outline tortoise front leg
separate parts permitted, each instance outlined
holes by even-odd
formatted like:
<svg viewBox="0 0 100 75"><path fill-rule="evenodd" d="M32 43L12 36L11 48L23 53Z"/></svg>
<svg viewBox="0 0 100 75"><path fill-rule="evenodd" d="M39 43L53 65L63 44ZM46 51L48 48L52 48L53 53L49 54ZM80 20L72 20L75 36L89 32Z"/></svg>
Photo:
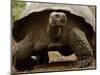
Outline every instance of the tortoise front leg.
<svg viewBox="0 0 100 75"><path fill-rule="evenodd" d="M16 49L17 50L15 54L14 53L14 57L13 60L14 58L13 62L14 60L14 65L17 70L20 71L30 70L33 69L34 66L43 64L47 64L49 60L48 54L48 50L46 48L48 44L48 42L44 40L39 40L35 43L33 43L33 42L28 39L30 38L25 39L27 38L24 39L20 42L17 44Z"/></svg>
<svg viewBox="0 0 100 75"><path fill-rule="evenodd" d="M77 57L77 60L74 65L81 68L86 67L90 65L91 65L91 64L93 60L93 54L92 49L86 37L85 33L78 29L79 28L74 28L73 30L72 28L72 32L71 30L69 40L70 46L73 50L75 53Z"/></svg>
<svg viewBox="0 0 100 75"><path fill-rule="evenodd" d="M13 60L15 68L19 71L21 71L33 69L33 67L35 64L37 59L35 60L31 58L33 50L34 45L33 42L32 42L28 39L24 39L15 46L17 47L13 49L17 51L16 52L14 55Z"/></svg>

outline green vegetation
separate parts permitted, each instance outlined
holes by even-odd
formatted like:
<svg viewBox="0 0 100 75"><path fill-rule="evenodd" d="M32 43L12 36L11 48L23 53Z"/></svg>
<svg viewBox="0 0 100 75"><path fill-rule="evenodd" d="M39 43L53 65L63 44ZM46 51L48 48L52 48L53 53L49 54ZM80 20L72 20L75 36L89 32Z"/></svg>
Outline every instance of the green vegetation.
<svg viewBox="0 0 100 75"><path fill-rule="evenodd" d="M24 11L26 4L25 2L14 0L12 0L12 21L15 21L21 17L23 11Z"/></svg>

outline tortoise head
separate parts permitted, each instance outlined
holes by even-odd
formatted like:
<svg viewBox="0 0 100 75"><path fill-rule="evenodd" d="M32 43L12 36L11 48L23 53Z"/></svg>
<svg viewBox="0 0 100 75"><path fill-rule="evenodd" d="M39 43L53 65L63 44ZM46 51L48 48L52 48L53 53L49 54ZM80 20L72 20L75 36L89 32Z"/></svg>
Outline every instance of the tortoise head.
<svg viewBox="0 0 100 75"><path fill-rule="evenodd" d="M55 26L65 26L67 21L67 17L65 13L61 12L51 12L49 16L49 24L54 27Z"/></svg>

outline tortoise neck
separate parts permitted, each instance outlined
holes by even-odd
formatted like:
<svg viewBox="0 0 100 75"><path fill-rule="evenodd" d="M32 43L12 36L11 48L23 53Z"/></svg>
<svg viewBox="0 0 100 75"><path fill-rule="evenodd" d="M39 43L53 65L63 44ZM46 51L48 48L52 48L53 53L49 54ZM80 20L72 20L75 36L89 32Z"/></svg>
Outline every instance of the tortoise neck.
<svg viewBox="0 0 100 75"><path fill-rule="evenodd" d="M61 37L62 35L63 27L55 26L54 27L50 25L48 25L47 28L47 33L50 38L54 41L58 41Z"/></svg>

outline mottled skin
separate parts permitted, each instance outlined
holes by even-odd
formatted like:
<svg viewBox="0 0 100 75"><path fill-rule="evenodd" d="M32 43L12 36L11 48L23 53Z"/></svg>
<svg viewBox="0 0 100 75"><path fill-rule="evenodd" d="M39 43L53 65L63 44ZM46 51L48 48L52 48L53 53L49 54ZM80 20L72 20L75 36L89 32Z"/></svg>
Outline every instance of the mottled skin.
<svg viewBox="0 0 100 75"><path fill-rule="evenodd" d="M70 37L69 42L70 40L70 45L73 50L75 53L77 57L78 61L77 61L75 66L80 67L86 67L92 63L93 57L93 52L91 51L93 51L87 39L85 34L83 33L85 32L83 32L77 28L73 28L70 33L72 35L68 36Z"/></svg>
<svg viewBox="0 0 100 75"><path fill-rule="evenodd" d="M15 29L15 37L21 34L25 34L25 32L27 36L18 37L19 38L15 40L22 39L22 38L23 37L25 38L19 42L17 47L17 51L15 55L15 68L20 71L28 70L32 69L34 65L40 65L47 64L49 60L48 57L48 51L55 50L59 51L62 55L67 56L73 54L74 52L77 57L77 61L74 62L74 64L78 67L84 67L88 66L92 63L93 55L92 49L90 44L89 39L90 35L86 35L88 34L92 31L90 30L92 29L88 30L88 24L87 27L84 27L84 20L82 20L74 15L70 14L71 13L67 13L64 11L46 11L39 14L35 14L36 16L30 19L29 18L25 20L27 21L29 19L29 20L24 27L26 27L28 31L25 31L25 29L23 29L23 33L22 31L20 34L18 32L17 34ZM34 21L32 20L38 19L38 17L43 21ZM31 56L36 56L36 59L32 59ZM32 24L37 24L33 26ZM22 30L21 27L20 26L20 30ZM42 28L41 26L40 24L42 24ZM28 27L27 25L28 22ZM36 31L39 30L38 32ZM24 65L19 65L22 64ZM46 14L48 15L45 15Z"/></svg>

